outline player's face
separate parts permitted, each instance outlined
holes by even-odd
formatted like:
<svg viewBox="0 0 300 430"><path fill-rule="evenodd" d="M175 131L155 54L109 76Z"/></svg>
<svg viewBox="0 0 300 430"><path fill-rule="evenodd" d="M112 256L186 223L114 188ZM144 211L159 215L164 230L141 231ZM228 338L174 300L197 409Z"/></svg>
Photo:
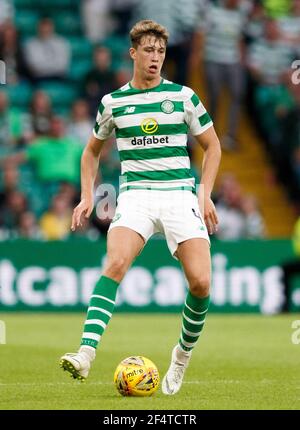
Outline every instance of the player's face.
<svg viewBox="0 0 300 430"><path fill-rule="evenodd" d="M136 49L132 48L131 55L135 62L135 66L136 70L144 79L151 80L156 78L160 76L162 66L165 58L166 52L166 48L165 43L163 39L158 39L153 36L145 36L141 41L141 42Z"/></svg>

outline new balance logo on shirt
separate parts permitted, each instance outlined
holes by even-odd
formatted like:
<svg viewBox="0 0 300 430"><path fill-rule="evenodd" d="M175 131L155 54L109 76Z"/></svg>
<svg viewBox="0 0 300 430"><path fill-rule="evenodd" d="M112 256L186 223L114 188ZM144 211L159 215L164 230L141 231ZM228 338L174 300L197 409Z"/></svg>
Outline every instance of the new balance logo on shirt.
<svg viewBox="0 0 300 430"><path fill-rule="evenodd" d="M126 108L124 112L124 114L131 114L135 112L135 106L130 106L126 107Z"/></svg>

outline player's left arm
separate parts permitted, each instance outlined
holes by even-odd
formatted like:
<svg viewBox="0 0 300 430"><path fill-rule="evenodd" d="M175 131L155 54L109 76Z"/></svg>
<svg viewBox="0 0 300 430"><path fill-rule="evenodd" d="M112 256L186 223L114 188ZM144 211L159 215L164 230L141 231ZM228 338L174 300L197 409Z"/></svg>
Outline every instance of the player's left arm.
<svg viewBox="0 0 300 430"><path fill-rule="evenodd" d="M201 146L204 151L200 188L198 193L199 207L203 215L209 233L212 234L217 231L218 221L217 213L213 202L211 199L211 195L217 174L221 158L221 148L219 140L213 126L211 126L201 134L194 136L196 140Z"/></svg>

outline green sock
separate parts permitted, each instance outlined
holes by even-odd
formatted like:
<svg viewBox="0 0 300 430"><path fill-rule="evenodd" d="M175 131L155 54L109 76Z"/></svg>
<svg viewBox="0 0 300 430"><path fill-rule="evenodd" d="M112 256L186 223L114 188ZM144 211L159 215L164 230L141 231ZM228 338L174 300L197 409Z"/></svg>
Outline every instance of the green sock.
<svg viewBox="0 0 300 430"><path fill-rule="evenodd" d="M91 297L87 313L87 317L85 323L81 343L82 346L89 346L96 348L107 325L111 318L114 309L117 290L119 283L105 276L101 276L101 277L96 285L92 296Z"/></svg>
<svg viewBox="0 0 300 430"><path fill-rule="evenodd" d="M203 328L210 301L210 296L202 298L197 297L191 294L190 290L187 295L183 311L181 337L180 335L179 343L181 347L184 351L191 351L195 346Z"/></svg>

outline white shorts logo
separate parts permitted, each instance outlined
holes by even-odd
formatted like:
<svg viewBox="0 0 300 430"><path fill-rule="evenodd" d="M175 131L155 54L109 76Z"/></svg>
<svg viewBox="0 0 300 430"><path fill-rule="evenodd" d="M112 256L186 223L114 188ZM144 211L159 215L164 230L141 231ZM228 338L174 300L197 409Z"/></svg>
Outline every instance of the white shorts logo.
<svg viewBox="0 0 300 430"><path fill-rule="evenodd" d="M200 222L201 220L200 230L203 230L204 232L204 228L202 218L199 212L197 213L195 209L193 208L192 207L192 211L195 217L199 218Z"/></svg>

